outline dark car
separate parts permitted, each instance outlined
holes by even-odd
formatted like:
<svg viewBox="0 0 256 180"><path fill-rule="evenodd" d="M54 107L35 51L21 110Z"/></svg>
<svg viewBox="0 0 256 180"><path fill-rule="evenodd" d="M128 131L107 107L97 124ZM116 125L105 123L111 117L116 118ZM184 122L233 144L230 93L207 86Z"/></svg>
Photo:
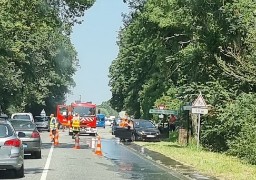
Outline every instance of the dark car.
<svg viewBox="0 0 256 180"><path fill-rule="evenodd" d="M153 140L160 141L160 132L156 126L149 120L139 119L133 119L133 132L131 140L133 141L140 140Z"/></svg>
<svg viewBox="0 0 256 180"><path fill-rule="evenodd" d="M41 159L41 145L42 145L41 141L41 137L39 131L38 131L36 126L35 123L34 123L29 120L11 119L10 118L10 122L14 128L17 134L22 132L23 136L19 136L22 141L24 149L24 153L26 154L30 154L36 158L37 159Z"/></svg>
<svg viewBox="0 0 256 180"><path fill-rule="evenodd" d="M35 116L34 119L36 126L39 131L45 130L49 130L49 125L50 117L48 116Z"/></svg>

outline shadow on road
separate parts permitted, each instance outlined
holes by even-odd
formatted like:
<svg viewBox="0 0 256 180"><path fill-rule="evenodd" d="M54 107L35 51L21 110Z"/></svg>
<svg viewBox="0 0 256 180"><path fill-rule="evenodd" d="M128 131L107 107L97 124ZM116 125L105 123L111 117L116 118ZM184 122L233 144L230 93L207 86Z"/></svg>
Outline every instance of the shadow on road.
<svg viewBox="0 0 256 180"><path fill-rule="evenodd" d="M0 170L0 179L1 179L20 179L15 177L15 173L14 170ZM43 170L42 168L26 168L25 166L25 174L24 178L26 179L26 175L29 174L40 174L44 171Z"/></svg>
<svg viewBox="0 0 256 180"><path fill-rule="evenodd" d="M53 147L56 148L65 148L70 149L74 147L75 145L76 144L64 143L59 143L59 145ZM52 143L42 143L42 149L50 149L52 145ZM80 148L83 149L89 149L89 146L84 144L80 144Z"/></svg>

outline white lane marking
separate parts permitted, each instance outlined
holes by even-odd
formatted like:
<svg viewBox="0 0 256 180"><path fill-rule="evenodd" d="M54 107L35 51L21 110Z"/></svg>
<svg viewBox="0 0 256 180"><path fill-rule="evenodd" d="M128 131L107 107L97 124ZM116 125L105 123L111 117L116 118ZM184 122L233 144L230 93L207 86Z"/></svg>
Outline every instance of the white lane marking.
<svg viewBox="0 0 256 180"><path fill-rule="evenodd" d="M54 147L53 145L52 145L48 155L46 163L44 169L42 173L42 175L40 180L46 180L47 175L49 168L51 160Z"/></svg>

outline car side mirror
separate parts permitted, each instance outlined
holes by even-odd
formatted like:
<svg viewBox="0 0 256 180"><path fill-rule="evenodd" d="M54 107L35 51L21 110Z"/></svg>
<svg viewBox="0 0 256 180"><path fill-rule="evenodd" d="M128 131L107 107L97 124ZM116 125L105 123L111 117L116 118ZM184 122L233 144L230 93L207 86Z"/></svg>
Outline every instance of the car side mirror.
<svg viewBox="0 0 256 180"><path fill-rule="evenodd" d="M18 137L25 137L25 133L23 132L18 132Z"/></svg>

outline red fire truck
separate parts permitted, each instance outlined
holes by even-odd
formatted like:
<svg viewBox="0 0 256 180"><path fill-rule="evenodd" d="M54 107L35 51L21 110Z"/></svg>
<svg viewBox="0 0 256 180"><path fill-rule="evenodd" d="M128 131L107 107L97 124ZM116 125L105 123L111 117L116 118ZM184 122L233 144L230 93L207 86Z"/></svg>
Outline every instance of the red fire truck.
<svg viewBox="0 0 256 180"><path fill-rule="evenodd" d="M65 126L69 127L69 135L71 135L73 134L72 127L72 122L73 116L77 113L80 117L80 134L83 134L96 135L97 131L96 126L97 117L96 116L96 104L94 104L91 102L75 102L68 106L64 105L58 105L57 108L57 117L60 123Z"/></svg>

